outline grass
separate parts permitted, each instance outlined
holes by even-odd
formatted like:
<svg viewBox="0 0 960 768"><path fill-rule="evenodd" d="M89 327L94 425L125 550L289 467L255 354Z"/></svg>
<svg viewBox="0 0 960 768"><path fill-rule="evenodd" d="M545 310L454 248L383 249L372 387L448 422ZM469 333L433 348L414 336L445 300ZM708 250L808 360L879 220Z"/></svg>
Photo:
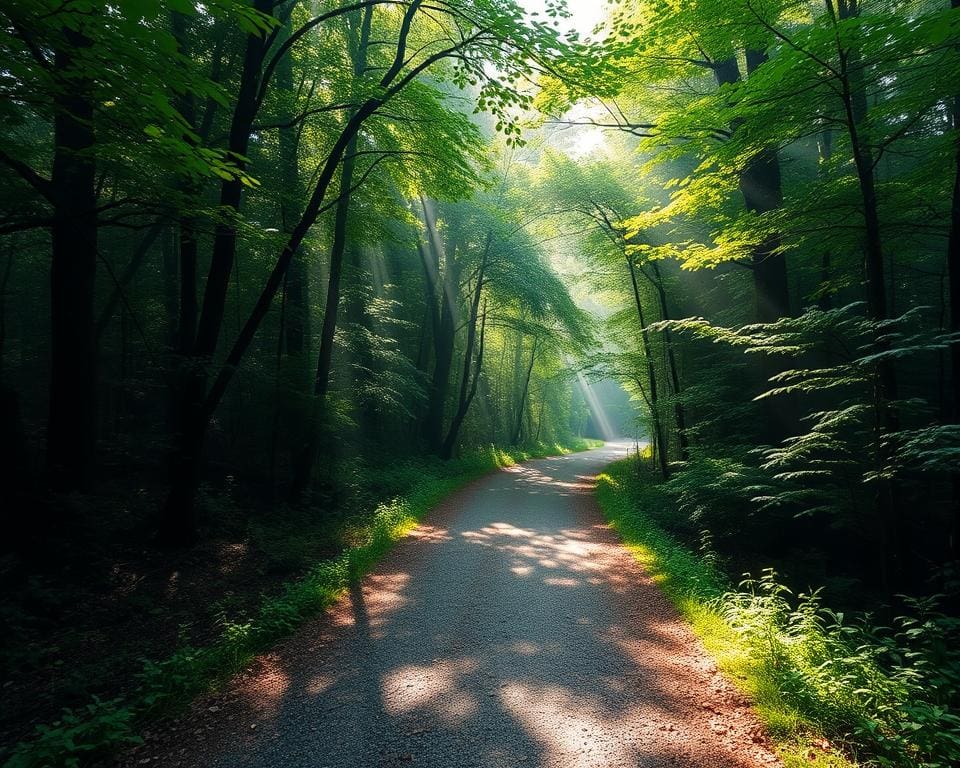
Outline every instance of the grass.
<svg viewBox="0 0 960 768"><path fill-rule="evenodd" d="M884 626L877 626L868 612L849 617L825 607L819 591L794 596L771 568L734 586L719 569L708 536L698 550L673 532L689 529L688 521L680 520L674 485L686 487L697 484L681 473L666 487L636 459L612 464L599 479L597 497L604 514L690 624L722 671L751 698L786 767L850 768L857 765L884 768L949 768L960 764L960 620L937 610L940 595L918 598L899 596L905 613Z"/></svg>
<svg viewBox="0 0 960 768"><path fill-rule="evenodd" d="M148 723L174 711L244 669L252 659L298 629L304 622L328 609L354 582L365 574L400 539L407 535L427 512L453 491L491 471L530 459L599 447L603 441L577 439L565 445L539 445L515 449L502 449L491 446L449 462L426 460L409 462L383 470L396 487L408 489L362 518L358 517L349 527L348 544L339 555L314 563L303 576L286 582L278 594L264 599L253 617L239 622L224 621L221 637L201 648L184 644L164 660L144 662L136 693L126 699L105 701L95 698L85 707L65 710L57 722L38 727L36 738L17 744L3 768L76 768L140 742L138 734Z"/></svg>
<svg viewBox="0 0 960 768"><path fill-rule="evenodd" d="M728 579L713 567L709 553L696 553L671 536L644 509L661 508L670 501L653 483L640 481L635 461L625 460L612 465L599 477L596 494L603 513L636 558L646 569L691 626L722 672L753 701L757 713L777 745L779 755L787 767L816 766L823 768L851 768L857 764L831 746L812 713L802 711L784 695L778 683L780 676L765 655L757 654L725 612L724 603L730 589Z"/></svg>

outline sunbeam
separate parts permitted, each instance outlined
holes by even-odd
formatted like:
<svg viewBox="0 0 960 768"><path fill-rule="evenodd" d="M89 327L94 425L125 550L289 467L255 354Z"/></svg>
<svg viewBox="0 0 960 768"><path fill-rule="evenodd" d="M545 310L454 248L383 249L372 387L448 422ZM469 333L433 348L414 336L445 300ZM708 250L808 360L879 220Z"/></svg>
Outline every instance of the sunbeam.
<svg viewBox="0 0 960 768"><path fill-rule="evenodd" d="M600 400L594 391L592 386L586 379L582 372L577 371L576 376L578 388L586 401L594 422L599 430L602 437L605 441L615 440L618 436Z"/></svg>

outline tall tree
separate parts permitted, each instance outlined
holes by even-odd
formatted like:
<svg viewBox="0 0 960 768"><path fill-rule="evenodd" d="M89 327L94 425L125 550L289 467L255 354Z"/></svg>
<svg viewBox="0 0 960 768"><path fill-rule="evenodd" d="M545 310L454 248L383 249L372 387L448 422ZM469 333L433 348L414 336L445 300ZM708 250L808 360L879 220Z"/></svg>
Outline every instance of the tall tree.
<svg viewBox="0 0 960 768"><path fill-rule="evenodd" d="M323 415L329 387L336 329L338 325L344 255L347 245L347 230L357 157L358 133L354 133L346 144L340 170L339 193L334 210L333 239L328 268L326 298L313 391L314 411L306 436L306 444L299 456L290 494L293 501L299 501L308 484L322 439ZM346 16L347 42L353 78L360 92L367 68L367 54L371 31L373 7L369 6L361 12Z"/></svg>
<svg viewBox="0 0 960 768"><path fill-rule="evenodd" d="M548 28L527 25L520 8L512 7L508 16L501 7L480 3L466 9L450 8L444 18L463 32L452 42L432 13L421 13L421 0L412 0L404 9L383 76L372 87L339 130L320 167L310 198L297 224L293 228L240 331L209 388L201 372L195 374L183 394L185 420L172 455L171 491L165 504L161 538L173 542L189 540L195 535L196 522L194 507L202 450L210 420L268 311L301 244L323 211L335 206L336 201L327 201L327 194L346 151L366 122L407 90L428 68L452 58L457 61L456 79L462 85L470 76L482 82L481 103L497 111L507 131L519 131L506 114L513 105L529 103L530 99L513 85L513 75L528 70L532 61L549 59L560 50L558 35ZM215 347L224 309L225 274L232 265L232 256L224 246L220 259L211 263L211 272L218 272L212 288L208 278L196 349L209 356ZM287 54L296 32L275 52L266 67L257 94L265 92L279 56ZM421 21L427 41L412 53L410 36L415 20ZM357 9L348 5L313 19L301 29ZM255 64L265 58L265 52L247 50ZM222 232L222 245L235 242L230 232ZM485 64L485 60L498 63L496 74ZM393 155L389 153L373 159L372 166ZM240 110L241 117L247 118L249 110Z"/></svg>
<svg viewBox="0 0 960 768"><path fill-rule="evenodd" d="M86 70L87 62L77 57L93 46L84 23L74 28L64 27L62 41L54 53L54 68L60 87L54 101L54 160L48 193L53 207L52 244L50 280L51 322L51 380L47 448L47 468L52 488L63 491L86 490L90 487L94 453L97 397L96 382L97 354L94 321L94 291L97 262L97 208L93 90L93 82Z"/></svg>
<svg viewBox="0 0 960 768"><path fill-rule="evenodd" d="M951 333L960 336L960 93L953 94L951 113L955 152L955 169L951 199L950 222L947 251L947 268L949 284L950 319L949 329ZM960 341L955 339L950 350L952 394L952 416L954 424L960 424ZM953 526L951 534L951 551L955 559L960 560L960 470L954 472L952 481L953 489ZM960 8L960 0L951 0L951 8L955 10Z"/></svg>

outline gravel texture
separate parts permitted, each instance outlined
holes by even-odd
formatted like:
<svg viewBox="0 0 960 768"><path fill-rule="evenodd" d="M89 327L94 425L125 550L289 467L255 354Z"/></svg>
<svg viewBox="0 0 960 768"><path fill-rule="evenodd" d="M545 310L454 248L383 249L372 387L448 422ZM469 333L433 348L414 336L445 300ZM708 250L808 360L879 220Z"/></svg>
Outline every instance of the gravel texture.
<svg viewBox="0 0 960 768"><path fill-rule="evenodd" d="M606 463L625 454L626 444L609 444L602 449L522 464L476 481L450 498L327 615L310 623L218 695L197 702L188 716L149 735L146 744L128 755L124 766L159 765L212 768L347 768L387 766L569 768L701 766L732 768L779 765L747 701L725 680L675 610L603 522L592 496L592 478Z"/></svg>

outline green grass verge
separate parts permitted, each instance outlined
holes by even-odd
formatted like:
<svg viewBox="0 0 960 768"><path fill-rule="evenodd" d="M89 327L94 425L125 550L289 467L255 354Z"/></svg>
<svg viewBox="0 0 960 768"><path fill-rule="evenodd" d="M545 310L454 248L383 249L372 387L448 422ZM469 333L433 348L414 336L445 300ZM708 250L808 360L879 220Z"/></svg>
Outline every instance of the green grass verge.
<svg viewBox="0 0 960 768"><path fill-rule="evenodd" d="M60 720L48 726L39 726L36 738L17 745L3 768L75 768L141 741L136 734L150 722L188 702L238 673L257 656L297 630L305 621L322 613L344 594L351 584L365 574L397 541L407 535L430 509L461 486L490 472L529 459L570 453L602 446L602 441L579 439L564 445L541 445L514 449L487 448L446 463L426 460L412 468L420 478L406 494L378 507L362 531L352 533L355 543L338 556L315 564L305 575L286 583L278 595L265 598L255 618L241 623L226 623L221 638L202 648L183 646L165 660L145 662L137 694L128 700L101 701L95 698L83 709L65 710Z"/></svg>
<svg viewBox="0 0 960 768"><path fill-rule="evenodd" d="M673 538L644 511L670 502L655 485L637 480L637 464L629 459L611 464L598 479L596 495L601 510L624 543L676 606L725 675L752 700L756 712L777 745L777 750L786 767L852 768L857 765L838 751L825 745L823 732L814 718L793 705L781 691L779 670L772 668L770 659L757 653L728 619L723 608L724 597L729 594L730 585L726 578L711 566L710 558L694 552Z"/></svg>

